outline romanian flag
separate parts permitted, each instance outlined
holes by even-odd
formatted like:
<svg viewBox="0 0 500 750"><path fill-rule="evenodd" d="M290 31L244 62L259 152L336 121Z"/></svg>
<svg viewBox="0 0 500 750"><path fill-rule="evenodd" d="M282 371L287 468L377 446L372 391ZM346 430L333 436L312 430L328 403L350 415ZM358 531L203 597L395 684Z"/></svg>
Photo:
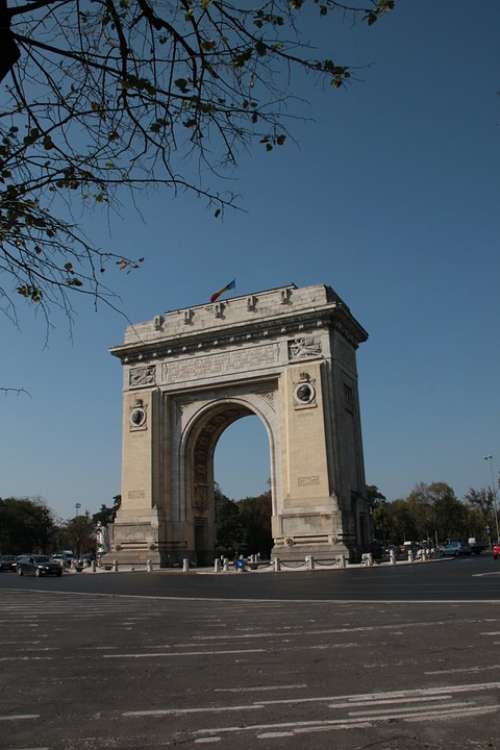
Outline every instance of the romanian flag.
<svg viewBox="0 0 500 750"><path fill-rule="evenodd" d="M234 278L231 282L224 287L214 293L210 296L210 302L212 303L216 301L221 295L227 291L235 288L236 284L236 280Z"/></svg>

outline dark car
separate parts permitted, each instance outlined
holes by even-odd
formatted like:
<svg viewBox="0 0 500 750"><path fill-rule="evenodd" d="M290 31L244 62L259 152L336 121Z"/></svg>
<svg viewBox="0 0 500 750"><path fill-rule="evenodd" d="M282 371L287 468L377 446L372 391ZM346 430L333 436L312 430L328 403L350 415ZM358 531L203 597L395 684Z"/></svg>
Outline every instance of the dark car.
<svg viewBox="0 0 500 750"><path fill-rule="evenodd" d="M45 575L51 575L62 576L62 567L58 562L52 561L50 557L42 555L26 555L18 558L16 567L18 575L34 575L38 577Z"/></svg>
<svg viewBox="0 0 500 750"><path fill-rule="evenodd" d="M0 555L0 571L11 571L16 569L16 556L12 555Z"/></svg>

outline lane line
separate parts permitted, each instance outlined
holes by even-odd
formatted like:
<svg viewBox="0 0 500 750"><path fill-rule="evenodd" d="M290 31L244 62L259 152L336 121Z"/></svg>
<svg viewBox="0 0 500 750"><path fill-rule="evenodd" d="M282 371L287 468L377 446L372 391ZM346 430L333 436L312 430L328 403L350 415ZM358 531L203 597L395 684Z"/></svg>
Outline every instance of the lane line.
<svg viewBox="0 0 500 750"><path fill-rule="evenodd" d="M63 597L67 596L94 597L100 598L149 600L154 601L162 600L167 601L212 602L216 603L223 602L228 602L240 604L260 604L264 603L274 605L301 603L306 604L316 603L320 604L351 605L402 605L417 604L430 605L434 604L445 605L485 604L500 605L500 594L498 599L353 599L299 599L295 598L281 599L272 598L202 597L170 596L156 595L107 593L99 592L65 591L48 589L47 590L22 588L20 589L10 588L2 590L19 594L25 593L48 594Z"/></svg>
<svg viewBox="0 0 500 750"><path fill-rule="evenodd" d="M120 658L146 658L169 657L199 656L208 655L236 654L259 653L266 652L266 649L248 649L244 650L225 650L203 651L181 652L155 653L116 654L104 654L103 658L111 659Z"/></svg>
<svg viewBox="0 0 500 750"><path fill-rule="evenodd" d="M436 711L436 706L427 704L413 707L411 706L401 706L390 709L367 709L360 711L350 711L349 716L362 718L379 716L384 717L390 717L395 714L420 712L421 713L427 710L427 709ZM467 702L455 702L444 703L438 707L441 709L448 708L472 707L476 707Z"/></svg>
<svg viewBox="0 0 500 750"><path fill-rule="evenodd" d="M392 702L412 703L420 700L426 702L433 700L448 700L453 698L453 693L475 692L500 688L500 682L479 684L426 688L418 689L333 697L318 697L264 700L255 701L251 704L232 706L173 708L131 711L123 712L121 716L128 717L180 715L206 713L218 713L226 711L236 711L257 710L276 705L304 703L328 703L329 707L335 709L345 707L381 705L387 701ZM422 710L422 707L412 708L407 706L408 710ZM392 710L407 710L404 706ZM464 703L458 704L459 705L471 705ZM392 709L383 709L387 712ZM444 703L439 708L445 707Z"/></svg>
<svg viewBox="0 0 500 750"><path fill-rule="evenodd" d="M480 666L476 666L465 668L456 668L445 670L439 670L427 671L423 673L426 675L439 675L461 673L474 673L483 671L496 670L500 670L500 664L494 664L496 665Z"/></svg>
<svg viewBox="0 0 500 750"><path fill-rule="evenodd" d="M446 694L451 694L467 692L477 692L489 690L496 690L500 689L500 682L492 682L488 683L477 683L440 687L420 688L409 690L392 691L371 693L355 695L329 696L313 697L301 697L286 699L279 699L258 701L259 705L268 705L291 704L314 702L333 702L349 700L354 701L360 700L369 702L373 700L388 698L399 698Z"/></svg>
<svg viewBox="0 0 500 750"><path fill-rule="evenodd" d="M281 737L295 737L300 734L305 734L339 730L371 728L373 725L369 722L359 722L351 724L338 724L340 725L321 727L323 726L315 726L308 728L304 728L281 733L275 732L269 732L256 735L257 739L267 739Z"/></svg>
<svg viewBox="0 0 500 750"><path fill-rule="evenodd" d="M432 711L424 712L418 715L401 712L398 716L374 717L368 721L359 719L316 720L253 725L210 728L195 730L192 735L204 734L209 736L214 735L264 730L277 731L284 729L292 729L291 734L297 734L306 733L313 730L321 730L327 727L332 728L371 727L375 723L387 723L397 718L414 721L426 721L434 719L444 719L498 712L499 706L488 706L476 708L444 711Z"/></svg>
<svg viewBox="0 0 500 750"><path fill-rule="evenodd" d="M199 738L194 740L195 744L209 743L213 743L220 742L222 738L218 737L208 737L206 738Z"/></svg>
<svg viewBox="0 0 500 750"><path fill-rule="evenodd" d="M300 689L306 688L309 686L305 683L300 684L285 685L267 686L257 686L251 687L245 686L244 691L245 693L249 692L283 690ZM213 692L234 692L241 693L243 688L238 687L236 688L215 688Z"/></svg>
<svg viewBox="0 0 500 750"><path fill-rule="evenodd" d="M422 697L393 699L373 700L368 703L366 700L358 701L350 701L342 703L337 703L329 704L329 708L337 709L342 708L368 705L372 706L377 705L388 705L414 703L426 703L434 701L443 701L452 699L452 695L446 695L428 696ZM399 705L401 709L403 706Z"/></svg>
<svg viewBox="0 0 500 750"><path fill-rule="evenodd" d="M207 743L212 742L220 742L222 738L220 737L199 737L198 739L194 741L194 745L199 745L203 742Z"/></svg>
<svg viewBox="0 0 500 750"><path fill-rule="evenodd" d="M163 716L170 715L178 715L204 713L220 713L228 711L258 710L263 707L259 705L247 705L233 706L213 707L199 708L157 709L138 711L130 711L124 712L120 715L126 717Z"/></svg>
<svg viewBox="0 0 500 750"><path fill-rule="evenodd" d="M12 656L10 657L0 657L0 662L21 661L32 661L51 660L54 658L50 656Z"/></svg>
<svg viewBox="0 0 500 750"><path fill-rule="evenodd" d="M399 631L414 627L423 627L446 626L461 624L477 624L487 622L492 622L491 618L486 619L478 618L468 618L464 619L460 619L432 621L427 620L407 623L395 624L385 624L368 626L346 627L322 629L305 629L301 632L287 633L287 635L293 635L302 636L345 633L364 632L368 632L380 630L394 630ZM273 631L271 632L254 633L231 635L232 636L223 635L193 636L193 640L205 641L216 640L248 639L253 638L266 638L273 637L282 638L284 634ZM500 635L500 631L495 633L489 633L492 635ZM481 635L487 635L487 633L481 633Z"/></svg>
<svg viewBox="0 0 500 750"><path fill-rule="evenodd" d="M40 718L40 714L20 714L16 715L0 716L0 721L7 721L24 720L28 720Z"/></svg>

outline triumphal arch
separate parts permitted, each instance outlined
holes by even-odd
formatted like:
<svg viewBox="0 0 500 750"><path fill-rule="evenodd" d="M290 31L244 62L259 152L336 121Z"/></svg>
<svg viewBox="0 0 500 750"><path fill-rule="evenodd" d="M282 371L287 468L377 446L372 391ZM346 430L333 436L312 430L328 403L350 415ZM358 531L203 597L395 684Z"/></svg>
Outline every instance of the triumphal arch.
<svg viewBox="0 0 500 750"><path fill-rule="evenodd" d="M366 495L356 365L356 347L367 339L367 334L332 288L321 284L298 289L294 284L257 293L171 311L127 329L124 343L110 350L123 364L123 442L122 503L113 528L112 558L132 565L148 559L165 566L187 557L198 563L213 559L215 539L214 482L213 461L217 441L229 424L248 415L258 415L268 434L271 470L273 555L285 559L299 559L309 554L324 559L360 552L370 542L370 519Z"/></svg>

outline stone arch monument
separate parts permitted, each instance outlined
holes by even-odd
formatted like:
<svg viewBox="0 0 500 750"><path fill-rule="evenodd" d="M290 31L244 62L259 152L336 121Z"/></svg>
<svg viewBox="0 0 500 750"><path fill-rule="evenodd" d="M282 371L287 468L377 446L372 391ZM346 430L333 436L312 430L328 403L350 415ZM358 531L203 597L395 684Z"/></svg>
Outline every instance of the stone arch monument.
<svg viewBox="0 0 500 750"><path fill-rule="evenodd" d="M356 367L356 349L368 336L338 295L327 285L298 288L292 285L157 315L153 320L127 328L124 343L110 350L124 365L122 501L113 529L113 547L108 556L130 565L150 559L165 566L186 557L203 564L214 557L215 529L213 456L219 436L235 420L254 414L263 422L268 435L271 471L273 555L285 559L303 558L307 553L324 560L342 554L358 554L371 540L370 516L366 495Z"/></svg>

